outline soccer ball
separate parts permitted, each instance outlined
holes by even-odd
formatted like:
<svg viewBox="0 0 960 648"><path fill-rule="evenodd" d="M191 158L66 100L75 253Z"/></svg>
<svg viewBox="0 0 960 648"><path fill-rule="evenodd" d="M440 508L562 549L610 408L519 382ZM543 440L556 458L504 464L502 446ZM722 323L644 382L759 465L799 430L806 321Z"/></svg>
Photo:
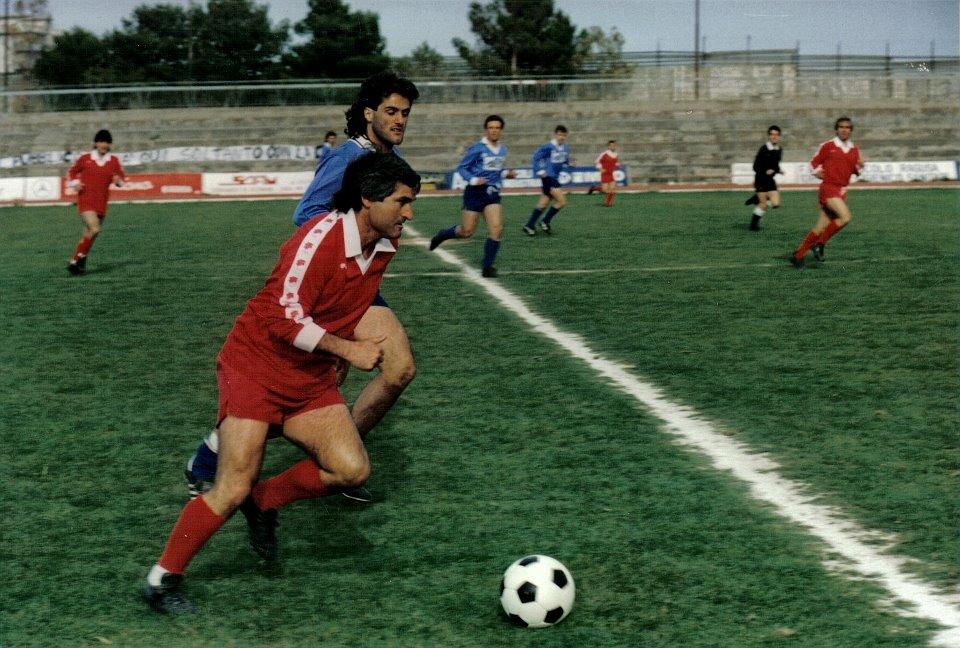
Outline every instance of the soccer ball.
<svg viewBox="0 0 960 648"><path fill-rule="evenodd" d="M542 555L531 555L519 559L506 569L501 584L501 605L512 623L523 627L542 628L556 624L568 615L575 599L575 583L569 571L562 563L551 557Z"/></svg>

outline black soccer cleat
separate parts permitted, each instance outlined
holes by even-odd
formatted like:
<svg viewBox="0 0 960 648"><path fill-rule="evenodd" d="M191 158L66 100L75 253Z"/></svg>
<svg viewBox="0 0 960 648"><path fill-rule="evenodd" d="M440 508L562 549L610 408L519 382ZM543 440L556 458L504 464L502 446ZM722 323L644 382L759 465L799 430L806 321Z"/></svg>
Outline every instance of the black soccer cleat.
<svg viewBox="0 0 960 648"><path fill-rule="evenodd" d="M814 258L819 262L825 261L825 257L824 244L820 243L813 245L811 249Z"/></svg>
<svg viewBox="0 0 960 648"><path fill-rule="evenodd" d="M540 223L540 228L544 233L548 235L552 234L552 229L550 224L544 221Z"/></svg>
<svg viewBox="0 0 960 648"><path fill-rule="evenodd" d="M524 225L522 229L524 233L528 236L535 236L536 234L536 230L526 225Z"/></svg>
<svg viewBox="0 0 960 648"><path fill-rule="evenodd" d="M804 266L804 258L797 258L795 254L792 251L789 255L789 260L792 266L797 269L802 269Z"/></svg>
<svg viewBox="0 0 960 648"><path fill-rule="evenodd" d="M76 263L79 268L81 272L85 272L85 269L87 257L85 255L83 256L79 256Z"/></svg>
<svg viewBox="0 0 960 648"><path fill-rule="evenodd" d="M440 237L439 233L431 238L429 246L429 250L432 251L436 249L443 241Z"/></svg>
<svg viewBox="0 0 960 648"><path fill-rule="evenodd" d="M344 498L361 503L371 503L375 501L374 495L365 486L359 486L342 489L341 494Z"/></svg>
<svg viewBox="0 0 960 648"><path fill-rule="evenodd" d="M757 194L755 193L743 203L746 205L758 205L759 203L759 198Z"/></svg>
<svg viewBox="0 0 960 648"><path fill-rule="evenodd" d="M587 195L591 195L597 190L597 186L595 185L593 185L588 189L587 194Z"/></svg>
<svg viewBox="0 0 960 648"><path fill-rule="evenodd" d="M83 272L78 263L72 261L68 264L67 269L71 275L76 276L80 275Z"/></svg>
<svg viewBox="0 0 960 648"><path fill-rule="evenodd" d="M189 467L184 470L184 475L187 483L190 499L194 499L201 494L205 493L212 489L214 485L214 481L204 479L195 475L195 474Z"/></svg>
<svg viewBox="0 0 960 648"><path fill-rule="evenodd" d="M179 589L183 579L182 574L167 573L162 576L160 586L155 587L146 581L142 590L142 595L151 608L158 612L175 615L192 614L196 612L195 607L180 594Z"/></svg>
<svg viewBox="0 0 960 648"><path fill-rule="evenodd" d="M761 216L753 215L751 221L749 228L752 231L759 231L760 229L759 225Z"/></svg>
<svg viewBox="0 0 960 648"><path fill-rule="evenodd" d="M487 266L482 269L482 276L486 278L494 278L498 277L498 272L496 268L492 266Z"/></svg>
<svg viewBox="0 0 960 648"><path fill-rule="evenodd" d="M249 531L249 541L252 549L264 560L270 562L277 561L277 549L276 530L277 524L277 509L260 510L253 501L252 497L248 496L239 509L247 519Z"/></svg>

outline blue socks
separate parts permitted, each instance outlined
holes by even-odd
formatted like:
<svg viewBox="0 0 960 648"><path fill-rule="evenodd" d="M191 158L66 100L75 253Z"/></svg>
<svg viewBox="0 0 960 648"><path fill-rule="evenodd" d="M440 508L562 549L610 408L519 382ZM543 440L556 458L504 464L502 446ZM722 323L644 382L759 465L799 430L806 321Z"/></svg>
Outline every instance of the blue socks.
<svg viewBox="0 0 960 648"><path fill-rule="evenodd" d="M500 246L500 242L487 237L484 244L484 254L482 263L482 267L485 268L492 266L495 258Z"/></svg>
<svg viewBox="0 0 960 648"><path fill-rule="evenodd" d="M536 208L532 210L531 215L526 225L527 228L533 229L536 225L543 210Z"/></svg>
<svg viewBox="0 0 960 648"><path fill-rule="evenodd" d="M552 206L547 212L543 220L544 223L549 224L554 217L559 211L559 209Z"/></svg>
<svg viewBox="0 0 960 648"><path fill-rule="evenodd" d="M454 225L446 229L440 230L433 238L432 243L435 243L434 247L435 247L444 241L448 240L457 236L456 231L458 225Z"/></svg>
<svg viewBox="0 0 960 648"><path fill-rule="evenodd" d="M217 454L213 452L205 440L200 442L195 453L188 463L188 468L193 474L195 478L210 481L214 480L216 473L218 458Z"/></svg>

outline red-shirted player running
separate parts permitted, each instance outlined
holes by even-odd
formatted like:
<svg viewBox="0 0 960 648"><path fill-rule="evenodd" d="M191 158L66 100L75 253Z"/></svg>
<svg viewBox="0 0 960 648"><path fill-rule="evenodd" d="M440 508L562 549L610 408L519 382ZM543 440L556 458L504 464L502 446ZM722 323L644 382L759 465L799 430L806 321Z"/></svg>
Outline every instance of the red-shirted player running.
<svg viewBox="0 0 960 648"><path fill-rule="evenodd" d="M607 149L600 154L595 162L595 166L601 173L601 184L592 186L588 191L588 195L596 191L600 191L605 194L604 207L610 207L613 203L616 186L614 178L614 171L621 167L617 150L617 144L616 140L609 140L607 144Z"/></svg>
<svg viewBox="0 0 960 648"><path fill-rule="evenodd" d="M318 215L300 227L280 249L279 259L264 287L249 302L231 330L217 360L219 459L214 487L185 505L159 560L148 575L143 594L150 605L160 612L181 613L194 611L178 590L185 567L207 541L239 507L248 520L251 547L265 560L276 559L276 510L294 501L334 494L341 488L363 485L370 473L370 463L364 445L336 384L335 364L338 357L363 370L373 370L382 360L384 335L373 339L353 339L355 328L377 294L383 274L393 256L405 222L413 217L412 204L420 187L420 177L397 155L375 152L356 159L345 170L341 188L333 198L334 212ZM276 477L256 482L270 425L282 426L282 434L310 455Z"/></svg>
<svg viewBox="0 0 960 648"><path fill-rule="evenodd" d="M101 231L101 225L106 215L109 190L111 183L121 187L125 175L118 158L110 152L113 138L108 130L101 130L95 134L93 150L80 156L68 170L68 186L77 192L77 207L84 224L84 232L67 267L72 276L84 273L87 257L95 239Z"/></svg>
<svg viewBox="0 0 960 648"><path fill-rule="evenodd" d="M803 267L805 254L812 248L814 256L819 262L825 260L824 245L834 234L850 222L852 215L846 203L847 191L851 176L860 174L863 163L859 150L850 139L853 128L851 118L841 117L835 121L836 137L822 144L811 162L814 176L822 179L818 194L820 209L817 223L790 257L791 264L798 268Z"/></svg>

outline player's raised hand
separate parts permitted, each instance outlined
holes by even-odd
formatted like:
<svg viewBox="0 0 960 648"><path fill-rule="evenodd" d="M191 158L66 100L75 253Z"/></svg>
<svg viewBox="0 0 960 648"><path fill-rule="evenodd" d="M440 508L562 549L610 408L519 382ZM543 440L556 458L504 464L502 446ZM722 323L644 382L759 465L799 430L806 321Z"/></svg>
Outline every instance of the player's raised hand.
<svg viewBox="0 0 960 648"><path fill-rule="evenodd" d="M353 366L364 371L369 371L379 365L383 358L383 350L380 345L386 340L387 335L382 335L375 337L355 340L350 347L349 357L346 358Z"/></svg>

